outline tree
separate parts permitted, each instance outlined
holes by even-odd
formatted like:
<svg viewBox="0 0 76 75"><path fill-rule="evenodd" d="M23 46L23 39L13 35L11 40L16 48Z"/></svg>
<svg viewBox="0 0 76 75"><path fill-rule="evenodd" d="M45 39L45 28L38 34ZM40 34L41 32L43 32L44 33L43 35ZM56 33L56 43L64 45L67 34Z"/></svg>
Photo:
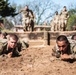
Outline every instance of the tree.
<svg viewBox="0 0 76 75"><path fill-rule="evenodd" d="M76 13L76 9L70 9L68 12L69 16L74 15Z"/></svg>
<svg viewBox="0 0 76 75"><path fill-rule="evenodd" d="M21 25L22 21L22 14L21 13L14 16L15 17L10 17L9 20L11 19L11 21L12 21L14 25ZM21 5L17 5L17 4L13 2L11 5L16 7L16 13L17 13L24 7Z"/></svg>
<svg viewBox="0 0 76 75"><path fill-rule="evenodd" d="M73 30L73 26L76 26L76 8L70 8L68 12L69 16L69 18L67 24L67 30Z"/></svg>
<svg viewBox="0 0 76 75"><path fill-rule="evenodd" d="M51 19L55 12L56 11L59 9L59 5L56 4L50 0L43 0L45 1L38 0L40 1L35 0L29 4L29 6L34 12L36 16L36 21L37 25L44 22L45 21L51 20Z"/></svg>
<svg viewBox="0 0 76 75"><path fill-rule="evenodd" d="M76 26L76 14L73 14L69 17L67 25L67 30L73 30L73 26Z"/></svg>
<svg viewBox="0 0 76 75"><path fill-rule="evenodd" d="M11 16L9 15L14 16L16 15L15 10L16 12L16 8L11 6L9 2L8 4L8 0L0 0L0 16L2 17Z"/></svg>
<svg viewBox="0 0 76 75"><path fill-rule="evenodd" d="M11 6L9 2L8 1L10 0L0 0L0 19L3 20L4 28L9 28L9 30L12 26L13 28L13 26L12 22L9 22L6 17L11 16L13 17L18 14L16 12L16 7L15 6Z"/></svg>

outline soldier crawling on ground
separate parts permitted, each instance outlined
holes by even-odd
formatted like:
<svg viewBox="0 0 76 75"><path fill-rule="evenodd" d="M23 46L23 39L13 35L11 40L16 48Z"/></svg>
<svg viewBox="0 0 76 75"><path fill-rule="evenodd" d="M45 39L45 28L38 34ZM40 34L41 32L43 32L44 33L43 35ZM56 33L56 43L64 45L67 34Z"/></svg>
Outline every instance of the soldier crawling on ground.
<svg viewBox="0 0 76 75"><path fill-rule="evenodd" d="M58 36L56 41L57 45L55 45L53 49L51 50L53 50L52 55L56 57L61 59L62 60L68 61L72 62L72 60L76 60L76 44L72 44L70 43L65 35L62 35Z"/></svg>
<svg viewBox="0 0 76 75"><path fill-rule="evenodd" d="M24 31L30 31L28 30L34 31L34 21L35 17L33 11L29 9L27 5L25 7L18 12L21 13L22 11L22 23L24 27Z"/></svg>
<svg viewBox="0 0 76 75"><path fill-rule="evenodd" d="M4 56L5 57L9 57L20 56L21 55L20 52L22 50L25 48L25 50L28 46L28 44L24 42L19 40L18 36L14 34L9 34L9 35L8 39L2 37L1 39L0 37L1 42L0 40L0 55ZM4 36L3 33L2 35ZM23 45L24 44L26 45ZM24 46L25 46L25 47L24 48Z"/></svg>

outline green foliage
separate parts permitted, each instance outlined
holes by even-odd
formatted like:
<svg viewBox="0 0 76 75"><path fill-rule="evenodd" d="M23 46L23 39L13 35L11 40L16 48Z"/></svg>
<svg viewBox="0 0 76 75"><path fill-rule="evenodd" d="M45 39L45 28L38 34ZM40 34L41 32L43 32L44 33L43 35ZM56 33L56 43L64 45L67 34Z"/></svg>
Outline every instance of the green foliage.
<svg viewBox="0 0 76 75"><path fill-rule="evenodd" d="M13 22L8 21L5 17L5 23L4 27L7 29L10 29L15 26L11 23Z"/></svg>
<svg viewBox="0 0 76 75"><path fill-rule="evenodd" d="M70 9L68 12L70 16L76 13L76 9Z"/></svg>
<svg viewBox="0 0 76 75"><path fill-rule="evenodd" d="M17 15L15 14L16 8L11 6L9 2L8 4L8 0L0 0L0 16L2 17L11 16L9 15L13 16Z"/></svg>
<svg viewBox="0 0 76 75"><path fill-rule="evenodd" d="M68 20L67 26L67 30L73 30L73 26L76 26L76 14L72 14L72 16L71 14Z"/></svg>
<svg viewBox="0 0 76 75"><path fill-rule="evenodd" d="M76 26L76 9L74 8L72 8L68 11L69 17L67 24L67 30L73 30L74 29L73 26Z"/></svg>

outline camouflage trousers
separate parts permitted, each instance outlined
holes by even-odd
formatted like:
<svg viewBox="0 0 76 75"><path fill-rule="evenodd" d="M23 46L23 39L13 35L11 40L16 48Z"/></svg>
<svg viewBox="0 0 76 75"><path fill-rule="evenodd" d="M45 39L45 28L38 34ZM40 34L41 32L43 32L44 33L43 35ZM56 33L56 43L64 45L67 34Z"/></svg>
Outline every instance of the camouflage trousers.
<svg viewBox="0 0 76 75"><path fill-rule="evenodd" d="M24 27L24 29L23 27L24 31L34 31L34 21L28 18L25 19L24 20L23 18L22 23Z"/></svg>

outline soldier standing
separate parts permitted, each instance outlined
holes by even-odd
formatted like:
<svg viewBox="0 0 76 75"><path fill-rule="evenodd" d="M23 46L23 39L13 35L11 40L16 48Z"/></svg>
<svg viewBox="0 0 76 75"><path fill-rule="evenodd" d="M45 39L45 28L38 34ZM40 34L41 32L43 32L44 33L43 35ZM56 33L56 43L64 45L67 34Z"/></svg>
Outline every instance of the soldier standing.
<svg viewBox="0 0 76 75"><path fill-rule="evenodd" d="M59 24L60 14L59 16L58 12L57 10L53 20L54 24L54 29L55 31L59 31L60 29L60 22Z"/></svg>
<svg viewBox="0 0 76 75"><path fill-rule="evenodd" d="M27 31L31 29L33 32L34 30L34 15L32 11L32 10L29 9L27 5L26 4L25 8L21 9L19 13L23 12L21 13L23 13L22 16L22 23L24 27L24 31Z"/></svg>
<svg viewBox="0 0 76 75"><path fill-rule="evenodd" d="M62 11L61 11L60 15L61 27L61 31L65 31L67 22L67 20L69 16L67 11L66 6L64 6Z"/></svg>
<svg viewBox="0 0 76 75"><path fill-rule="evenodd" d="M52 19L50 22L51 27L51 31L54 31L54 23Z"/></svg>

